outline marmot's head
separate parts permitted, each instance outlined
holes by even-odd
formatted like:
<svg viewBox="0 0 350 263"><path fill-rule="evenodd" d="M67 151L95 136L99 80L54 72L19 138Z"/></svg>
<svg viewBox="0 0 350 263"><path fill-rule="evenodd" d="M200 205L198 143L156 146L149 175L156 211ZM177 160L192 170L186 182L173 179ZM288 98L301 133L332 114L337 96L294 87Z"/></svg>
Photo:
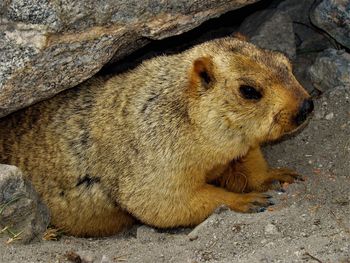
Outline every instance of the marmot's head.
<svg viewBox="0 0 350 263"><path fill-rule="evenodd" d="M227 38L212 41L196 47L192 50L193 58L193 63L190 73L189 95L200 110L193 116L203 129L205 136L214 136L218 140L226 140L238 136L247 143L253 145L277 139L283 135L292 132L303 124L313 109L313 103L308 94L295 78L292 72L292 67L288 59L281 53L260 49L249 43L235 38Z"/></svg>

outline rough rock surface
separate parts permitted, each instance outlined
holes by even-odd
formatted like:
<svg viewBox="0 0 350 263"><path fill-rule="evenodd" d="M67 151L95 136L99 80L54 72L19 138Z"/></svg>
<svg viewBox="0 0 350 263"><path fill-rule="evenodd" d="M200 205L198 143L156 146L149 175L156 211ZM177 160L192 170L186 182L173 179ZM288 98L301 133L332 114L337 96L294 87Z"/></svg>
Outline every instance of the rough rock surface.
<svg viewBox="0 0 350 263"><path fill-rule="evenodd" d="M4 165L0 164L0 226L1 234L9 234L10 238L26 243L35 239L40 240L49 223L50 217L48 208L40 200L36 192L32 186L27 180L23 179L21 171L16 166Z"/></svg>
<svg viewBox="0 0 350 263"><path fill-rule="evenodd" d="M296 50L294 34L292 21L288 14L277 10L263 10L265 11L260 11L252 15L245 19L240 28L240 32L248 36L251 42L261 47L278 51L282 52L290 58L294 58L296 54Z"/></svg>
<svg viewBox="0 0 350 263"><path fill-rule="evenodd" d="M149 42L149 39L161 39L187 31L197 26L206 20L218 16L223 13L258 1L256 0L239 0L201 1L197 0L187 1L183 0L179 1L162 0L142 1L135 0L129 1L122 0L116 1L110 0L100 1L86 0L82 1L64 0L14 0L0 2L0 117L18 109L52 96L61 91L76 85L93 75L113 57L120 58Z"/></svg>
<svg viewBox="0 0 350 263"><path fill-rule="evenodd" d="M277 9L283 12L287 12L288 14L294 22L309 24L309 13L312 6L315 1L313 0L302 0L304 1L296 0L285 0L283 1L277 0L274 1L279 3L277 7Z"/></svg>
<svg viewBox="0 0 350 263"><path fill-rule="evenodd" d="M303 1L297 0L285 0L278 5L277 9L288 14L293 22L293 27L295 35L296 44L297 52L302 53L308 53L312 52L321 51L326 48L332 46L325 34L322 34L319 29L315 28L311 23L309 17L309 13L315 1L313 0L307 0Z"/></svg>
<svg viewBox="0 0 350 263"><path fill-rule="evenodd" d="M311 67L309 71L309 74L314 87L323 92L328 89L340 86L350 85L350 54L342 50L328 49L318 55L315 62Z"/></svg>
<svg viewBox="0 0 350 263"><path fill-rule="evenodd" d="M314 24L328 33L340 43L350 49L350 1L346 0L324 0L319 3L311 13L311 19Z"/></svg>
<svg viewBox="0 0 350 263"><path fill-rule="evenodd" d="M309 14L315 4L315 0L307 0L303 1L297 0L283 0L285 1L274 0L274 6L276 9L289 15L293 23L293 30L295 35L296 57L293 61L293 71L297 78L303 86L305 88L312 94L318 93L318 90L315 90L311 82L308 72L309 68L314 62L318 53L326 49L334 46L334 41L326 34L314 26L310 23Z"/></svg>

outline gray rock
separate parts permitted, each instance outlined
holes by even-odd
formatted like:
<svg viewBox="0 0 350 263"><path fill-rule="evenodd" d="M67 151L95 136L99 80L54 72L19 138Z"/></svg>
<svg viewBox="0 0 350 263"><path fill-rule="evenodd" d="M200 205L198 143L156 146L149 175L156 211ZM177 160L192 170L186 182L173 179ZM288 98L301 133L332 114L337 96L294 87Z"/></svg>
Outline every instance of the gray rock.
<svg viewBox="0 0 350 263"><path fill-rule="evenodd" d="M0 164L0 229L6 228L10 231L3 231L3 233L10 233L11 230L10 238L17 234L16 238L21 242L26 243L36 239L40 240L50 221L49 210L40 200L37 193L32 186L27 180L23 179L21 171L15 166L6 165Z"/></svg>
<svg viewBox="0 0 350 263"><path fill-rule="evenodd" d="M337 86L350 86L350 54L342 50L328 49L318 55L314 64L310 67L309 72L310 78L315 88L322 92Z"/></svg>
<svg viewBox="0 0 350 263"><path fill-rule="evenodd" d="M297 0L283 0L285 1L275 0L276 4L276 9L289 15L293 23L293 29L295 36L296 51L297 55L295 59L293 59L293 72L298 80L307 91L313 94L314 88L309 78L308 71L309 67L313 64L317 56L317 53L333 46L333 44L329 37L311 24L309 17L310 10L314 4L315 0L307 0L303 1Z"/></svg>
<svg viewBox="0 0 350 263"><path fill-rule="evenodd" d="M331 43L327 37L311 24L309 17L309 13L315 1L313 0L307 0L303 1L297 0L285 0L278 5L277 9L283 12L288 13L293 22L293 27L295 35L296 41L297 53L309 53L317 51L321 51L329 47L331 47Z"/></svg>
<svg viewBox="0 0 350 263"><path fill-rule="evenodd" d="M48 98L63 90L77 85L93 75L111 59L115 60L120 59L148 43L152 39L156 40L179 34L194 28L206 20L220 15L224 13L258 1L254 0L187 1L183 0L177 1L162 0L143 1L133 0L129 1L123 0L116 1L110 0L99 1L87 0L82 1L64 0L14 0L0 2L0 117L41 100Z"/></svg>
<svg viewBox="0 0 350 263"><path fill-rule="evenodd" d="M251 42L263 48L279 51L285 53L289 58L294 58L296 54L295 40L292 21L288 14L277 10L264 10L253 14L244 20L240 28L240 32L248 36Z"/></svg>
<svg viewBox="0 0 350 263"><path fill-rule="evenodd" d="M322 34L317 30L313 29L313 27L309 27L302 24L296 24L298 23L292 25L295 33L297 53L300 54L310 53L314 53L322 51L333 46L331 39L324 34Z"/></svg>
<svg viewBox="0 0 350 263"><path fill-rule="evenodd" d="M279 0L277 1L281 3L277 6L277 9L283 12L287 12L293 21L294 22L298 22L302 23L309 24L309 12L314 2L314 0L302 0L304 1L296 0L287 0L281 1Z"/></svg>
<svg viewBox="0 0 350 263"><path fill-rule="evenodd" d="M340 43L350 49L350 1L344 0L323 0L313 10L310 15L311 21L318 27L324 30L328 33Z"/></svg>
<svg viewBox="0 0 350 263"><path fill-rule="evenodd" d="M311 53L307 53L297 54L296 60L293 60L293 72L300 84L311 94L313 94L318 92L314 87L310 79L309 69L313 64L316 59L318 53L310 52Z"/></svg>

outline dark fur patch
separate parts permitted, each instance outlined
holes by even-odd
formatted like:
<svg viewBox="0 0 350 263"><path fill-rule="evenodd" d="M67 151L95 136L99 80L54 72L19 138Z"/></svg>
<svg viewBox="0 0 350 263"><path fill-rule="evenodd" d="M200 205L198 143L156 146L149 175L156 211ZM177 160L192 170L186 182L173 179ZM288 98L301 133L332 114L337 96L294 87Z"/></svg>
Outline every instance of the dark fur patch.
<svg viewBox="0 0 350 263"><path fill-rule="evenodd" d="M208 86L212 80L211 79L211 78L207 72L205 71L203 71L199 73L199 75L203 83L203 85Z"/></svg>
<svg viewBox="0 0 350 263"><path fill-rule="evenodd" d="M148 98L142 108L141 112L144 113L150 104L159 98L160 94L152 94L152 96Z"/></svg>
<svg viewBox="0 0 350 263"><path fill-rule="evenodd" d="M241 77L237 79L241 82L241 86L242 85L250 86L255 88L259 88L260 85L253 79L251 78L245 77Z"/></svg>
<svg viewBox="0 0 350 263"><path fill-rule="evenodd" d="M122 116L125 117L129 114L129 113L126 106L125 105L122 109Z"/></svg>
<svg viewBox="0 0 350 263"><path fill-rule="evenodd" d="M228 48L229 51L234 53L238 53L242 51L242 47L238 46L232 46Z"/></svg>
<svg viewBox="0 0 350 263"><path fill-rule="evenodd" d="M92 185L100 182L102 180L98 177L90 176L91 175L87 174L85 176L79 179L76 185L76 186L85 185L87 187L93 186Z"/></svg>
<svg viewBox="0 0 350 263"><path fill-rule="evenodd" d="M84 129L83 132L80 137L80 142L82 146L82 147L86 147L88 145L89 139L89 135L90 137L88 129L85 125L81 127L83 128L81 129Z"/></svg>

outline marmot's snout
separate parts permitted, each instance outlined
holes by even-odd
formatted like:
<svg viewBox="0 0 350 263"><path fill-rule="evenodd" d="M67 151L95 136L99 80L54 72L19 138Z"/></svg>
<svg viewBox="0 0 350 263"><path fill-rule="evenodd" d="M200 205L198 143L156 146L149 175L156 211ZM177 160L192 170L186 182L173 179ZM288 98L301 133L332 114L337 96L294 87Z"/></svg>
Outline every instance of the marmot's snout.
<svg viewBox="0 0 350 263"><path fill-rule="evenodd" d="M313 110L314 109L314 105L312 100L311 99L307 99L303 101L300 107L298 114L294 117L294 121L297 126L301 125L307 118Z"/></svg>

